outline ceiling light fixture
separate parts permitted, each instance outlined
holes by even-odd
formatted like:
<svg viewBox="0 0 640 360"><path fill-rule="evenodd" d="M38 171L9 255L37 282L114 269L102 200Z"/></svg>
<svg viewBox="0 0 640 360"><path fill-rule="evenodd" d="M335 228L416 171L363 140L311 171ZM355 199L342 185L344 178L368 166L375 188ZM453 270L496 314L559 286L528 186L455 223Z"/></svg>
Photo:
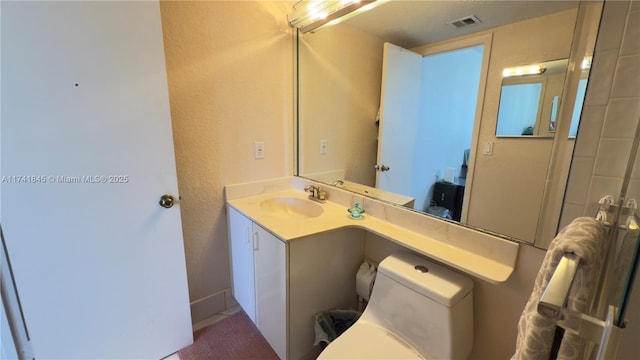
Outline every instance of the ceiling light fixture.
<svg viewBox="0 0 640 360"><path fill-rule="evenodd" d="M355 14L368 10L384 1L381 0L302 0L294 5L292 13L288 15L288 19L289 23L292 27L297 28L303 33L316 31L322 27L336 24Z"/></svg>
<svg viewBox="0 0 640 360"><path fill-rule="evenodd" d="M547 69L539 65L532 65L528 66L525 66L509 68L505 68L502 73L503 77L523 76L526 75L536 75L544 73Z"/></svg>

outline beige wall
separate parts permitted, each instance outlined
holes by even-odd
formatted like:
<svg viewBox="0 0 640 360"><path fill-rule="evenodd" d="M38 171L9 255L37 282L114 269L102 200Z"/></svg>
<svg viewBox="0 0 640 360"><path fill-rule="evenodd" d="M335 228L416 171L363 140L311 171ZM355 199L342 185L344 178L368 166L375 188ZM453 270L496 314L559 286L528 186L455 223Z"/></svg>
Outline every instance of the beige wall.
<svg viewBox="0 0 640 360"><path fill-rule="evenodd" d="M345 179L369 186L375 186L375 172L373 167L376 162L377 148L377 128L375 124L376 116L379 106L381 82L383 41L364 32L345 26L334 26L315 33L300 34L300 42L300 86L301 92L299 100L300 134L301 142L300 155L300 175L305 175L321 173L334 170L343 170ZM327 139L329 146L327 155L320 155L320 139Z"/></svg>
<svg viewBox="0 0 640 360"><path fill-rule="evenodd" d="M179 186L190 295L193 321L198 321L229 306L224 294L230 289L229 255L223 194L223 187L227 184L292 175L293 74L292 33L286 23L286 15L290 10L290 3L276 2L213 1L209 2L186 1L182 2L167 1L161 3L161 8ZM263 141L265 145L265 159L255 160L253 154L253 141Z"/></svg>

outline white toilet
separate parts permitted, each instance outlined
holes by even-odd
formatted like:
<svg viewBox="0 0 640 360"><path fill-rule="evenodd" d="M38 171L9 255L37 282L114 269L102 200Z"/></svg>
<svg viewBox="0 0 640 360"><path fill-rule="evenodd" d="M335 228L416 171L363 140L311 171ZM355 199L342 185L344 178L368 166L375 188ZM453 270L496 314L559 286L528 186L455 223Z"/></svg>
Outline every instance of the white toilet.
<svg viewBox="0 0 640 360"><path fill-rule="evenodd" d="M409 253L397 253L386 258L379 264L378 271L369 304L358 321L323 350L317 359L468 359L473 345L473 305L472 290L473 284L470 279Z"/></svg>

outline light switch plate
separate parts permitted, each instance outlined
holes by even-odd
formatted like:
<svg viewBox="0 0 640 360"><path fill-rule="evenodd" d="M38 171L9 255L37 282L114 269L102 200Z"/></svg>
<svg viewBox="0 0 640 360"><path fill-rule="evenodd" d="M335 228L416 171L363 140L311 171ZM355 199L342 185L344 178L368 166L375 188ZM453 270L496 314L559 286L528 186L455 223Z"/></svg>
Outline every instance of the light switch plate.
<svg viewBox="0 0 640 360"><path fill-rule="evenodd" d="M257 159L264 159L264 142L260 142L256 141L255 143L254 141L254 158Z"/></svg>
<svg viewBox="0 0 640 360"><path fill-rule="evenodd" d="M492 155L493 151L493 142L485 142L483 148L483 155Z"/></svg>
<svg viewBox="0 0 640 360"><path fill-rule="evenodd" d="M328 140L324 139L322 140L320 140L320 155L326 155L328 152Z"/></svg>

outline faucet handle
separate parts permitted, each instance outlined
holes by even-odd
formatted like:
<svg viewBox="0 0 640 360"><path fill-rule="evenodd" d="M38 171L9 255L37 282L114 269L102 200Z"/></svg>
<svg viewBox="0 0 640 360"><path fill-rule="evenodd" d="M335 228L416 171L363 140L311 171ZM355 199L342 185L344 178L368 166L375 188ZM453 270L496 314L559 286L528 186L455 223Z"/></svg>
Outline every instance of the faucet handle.
<svg viewBox="0 0 640 360"><path fill-rule="evenodd" d="M307 191L311 192L311 194L313 197L317 197L320 187L315 186L311 185L306 185L304 189L305 193Z"/></svg>
<svg viewBox="0 0 640 360"><path fill-rule="evenodd" d="M310 192L309 199L317 201L322 203L326 200L327 196L327 192L323 190L322 190L321 186L308 185L304 187L304 191L306 192Z"/></svg>
<svg viewBox="0 0 640 360"><path fill-rule="evenodd" d="M327 198L327 192L319 188L318 195L318 199L321 200L326 200Z"/></svg>

